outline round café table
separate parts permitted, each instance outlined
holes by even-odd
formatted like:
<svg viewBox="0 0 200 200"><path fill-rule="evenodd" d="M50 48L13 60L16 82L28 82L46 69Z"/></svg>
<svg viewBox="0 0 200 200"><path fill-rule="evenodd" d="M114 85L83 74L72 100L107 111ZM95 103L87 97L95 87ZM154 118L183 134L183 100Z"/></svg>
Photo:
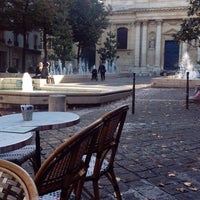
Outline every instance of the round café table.
<svg viewBox="0 0 200 200"><path fill-rule="evenodd" d="M33 116L31 121L24 121L22 115L22 113L19 113L7 115L0 117L0 132L11 132L16 133L23 134L27 132L32 131L34 130L36 134L35 140L36 144L36 163L37 169L35 170L38 170L41 165L41 158L40 137L40 131L55 129L58 129L71 126L77 124L80 120L80 116L74 113L70 112L33 112Z"/></svg>
<svg viewBox="0 0 200 200"><path fill-rule="evenodd" d="M5 153L16 150L17 149L21 148L31 143L33 137L33 133L31 132L26 133L24 134L20 134L4 132L0 132L0 154Z"/></svg>

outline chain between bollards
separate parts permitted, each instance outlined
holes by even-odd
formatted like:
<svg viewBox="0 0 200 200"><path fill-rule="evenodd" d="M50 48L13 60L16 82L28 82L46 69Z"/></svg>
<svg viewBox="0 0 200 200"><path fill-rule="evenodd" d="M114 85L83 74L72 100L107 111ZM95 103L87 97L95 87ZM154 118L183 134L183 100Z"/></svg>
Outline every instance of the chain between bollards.
<svg viewBox="0 0 200 200"><path fill-rule="evenodd" d="M135 73L133 73L133 83L132 96L132 114L136 113L135 112Z"/></svg>
<svg viewBox="0 0 200 200"><path fill-rule="evenodd" d="M187 78L186 85L186 109L189 109L189 72L186 73Z"/></svg>

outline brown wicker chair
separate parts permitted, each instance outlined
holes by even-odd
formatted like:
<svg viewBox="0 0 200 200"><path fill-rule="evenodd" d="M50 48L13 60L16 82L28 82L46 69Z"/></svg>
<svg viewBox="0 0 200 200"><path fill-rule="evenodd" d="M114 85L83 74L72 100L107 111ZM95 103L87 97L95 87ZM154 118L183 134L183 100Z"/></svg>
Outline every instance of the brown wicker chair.
<svg viewBox="0 0 200 200"><path fill-rule="evenodd" d="M34 161L33 157L34 158L36 151L36 146L34 145L27 145L23 147L15 150L0 154L0 159L7 160L11 162L13 162L18 165L21 165L28 160L30 160L32 163L32 165Z"/></svg>
<svg viewBox="0 0 200 200"><path fill-rule="evenodd" d="M116 197L120 200L122 199L119 188L114 171L114 161L123 127L127 113L128 109L128 105L124 105L120 107L109 112L100 118L104 123L102 131L98 137L93 153L90 163L90 166L87 173L85 181L92 181L93 183L94 197L85 187L84 190L88 193L91 198L92 195L92 199L98 200L100 199L99 192L99 186L98 182L102 175L106 175L106 176L112 184L115 192Z"/></svg>
<svg viewBox="0 0 200 200"><path fill-rule="evenodd" d="M66 200L70 199L72 194L76 200L80 199L81 197L82 188L89 163L91 156L91 150L95 144L96 139L98 135L102 128L103 124L101 120L97 120L89 126L84 129L78 133L74 135L62 144L45 160L40 168L36 174L34 180L38 189L39 194L41 199L47 199L45 200L55 199L59 199ZM85 161L81 158L86 154L87 155Z"/></svg>
<svg viewBox="0 0 200 200"><path fill-rule="evenodd" d="M19 149L18 144L14 145L18 147L18 149L12 150L12 147L7 146L7 151L4 153L0 153L0 159L5 160L7 160L21 166L22 164L28 160L30 160L32 163L34 168L35 161L36 147L35 145L30 145L31 141L32 141L32 137L31 137L27 140L23 141L23 144L24 146L20 148ZM30 132L26 134L33 134L33 132ZM8 132L7 134L9 134ZM27 137L29 137L28 135Z"/></svg>
<svg viewBox="0 0 200 200"><path fill-rule="evenodd" d="M34 182L32 178L30 176L24 169L17 165L11 162L4 160L0 160L0 186L1 190L0 195L0 199L5 200L39 200L38 192Z"/></svg>

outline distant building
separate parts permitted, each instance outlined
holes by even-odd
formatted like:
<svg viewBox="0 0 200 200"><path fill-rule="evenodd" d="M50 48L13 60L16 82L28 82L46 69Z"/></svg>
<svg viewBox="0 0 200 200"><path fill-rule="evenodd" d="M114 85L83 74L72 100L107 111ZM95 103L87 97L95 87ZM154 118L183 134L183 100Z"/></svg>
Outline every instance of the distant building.
<svg viewBox="0 0 200 200"><path fill-rule="evenodd" d="M117 71L122 72L135 72L139 74L148 75L153 73L158 75L162 69L175 69L179 67L179 63L185 51L188 52L194 65L198 65L196 61L200 61L200 49L191 47L185 43L177 44L173 39L173 34L180 30L180 25L187 16L188 1L184 0L102 0L107 5L111 5L112 11L109 17L109 26L100 41L102 45L105 40L106 32L111 31L117 35L118 47L117 56L120 56L117 60Z"/></svg>
<svg viewBox="0 0 200 200"><path fill-rule="evenodd" d="M100 46L95 47L97 49L102 46L109 31L116 34L118 44L117 47L117 56L120 57L116 60L117 72L134 72L138 74L144 75L159 74L163 69L168 70L172 70L178 68L181 60L185 52L188 52L192 62L198 67L197 61L200 61L200 48L190 46L185 43L177 44L173 39L173 34L180 30L180 25L187 16L188 5L188 1L184 0L102 0L106 5L110 5L112 7L112 11L109 17L109 25L108 27L100 39ZM22 66L22 54L23 36L14 34L8 31L0 31L0 72L5 72L9 67L15 67L20 73ZM26 59L26 70L28 71L32 69L34 70L38 62L44 57L43 52L43 41L40 32L28 32L27 38ZM89 67L93 66L94 64L99 65L99 55L96 53L95 48L91 52L87 49L83 51L84 59L89 63ZM47 41L48 55L53 54L52 45L52 39L50 36ZM74 64L75 67L78 64Z"/></svg>
<svg viewBox="0 0 200 200"><path fill-rule="evenodd" d="M0 31L0 72L5 72L7 71L9 67L14 68L19 72L23 71L22 70L22 61L23 41L23 36L20 34L14 34L13 32L9 31ZM33 72L34 72L38 62L41 58L40 43L40 36L39 32L34 31L27 33L27 39L26 37L27 42L26 51L26 71Z"/></svg>

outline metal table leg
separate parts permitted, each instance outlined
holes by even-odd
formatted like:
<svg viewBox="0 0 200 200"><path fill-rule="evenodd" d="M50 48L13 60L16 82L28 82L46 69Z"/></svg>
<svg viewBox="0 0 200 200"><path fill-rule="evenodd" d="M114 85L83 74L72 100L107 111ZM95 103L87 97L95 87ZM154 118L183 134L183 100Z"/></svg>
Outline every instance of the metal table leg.
<svg viewBox="0 0 200 200"><path fill-rule="evenodd" d="M35 168L36 172L37 172L41 165L41 154L40 141L40 137L39 130L36 130L35 134L36 133L35 141L36 143L36 159L35 163L36 161L36 167L35 165L36 170Z"/></svg>

